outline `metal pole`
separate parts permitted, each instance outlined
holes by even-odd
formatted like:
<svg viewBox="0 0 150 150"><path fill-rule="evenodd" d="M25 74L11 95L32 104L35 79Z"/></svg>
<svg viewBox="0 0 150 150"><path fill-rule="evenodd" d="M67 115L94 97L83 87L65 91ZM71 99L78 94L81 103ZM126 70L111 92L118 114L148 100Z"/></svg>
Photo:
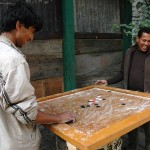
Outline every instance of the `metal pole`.
<svg viewBox="0 0 150 150"><path fill-rule="evenodd" d="M62 44L63 52L63 67L64 85L64 91L68 91L76 88L75 70L75 54L74 37L74 11L73 0L62 0L62 7L63 29L63 40Z"/></svg>

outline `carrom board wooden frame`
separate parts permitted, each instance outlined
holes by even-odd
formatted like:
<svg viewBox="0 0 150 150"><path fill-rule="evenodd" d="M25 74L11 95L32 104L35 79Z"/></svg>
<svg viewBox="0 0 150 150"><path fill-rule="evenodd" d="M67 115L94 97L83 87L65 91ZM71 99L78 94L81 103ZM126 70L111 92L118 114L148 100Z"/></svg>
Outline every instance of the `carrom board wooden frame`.
<svg viewBox="0 0 150 150"><path fill-rule="evenodd" d="M82 132L75 132L75 129L67 124L61 124L49 125L45 125L47 128L56 134L76 147L81 150L94 150L107 144L108 143L121 136L136 128L149 121L150 121L150 109L147 109L132 115L124 119L124 118L120 121L113 123L106 128L104 128L99 131L95 132L85 140L83 141L82 139L86 137L85 132L83 135ZM149 99L150 95L149 93L147 93L139 92L126 90L112 87L98 85L94 85L90 86L74 90L71 91L58 94L37 99L39 104L47 100L52 100L55 98L63 96L90 89L95 88L105 89L108 90L120 92L126 94L131 94L137 96L148 97ZM60 129L64 129L67 128L67 131L62 130ZM71 137L70 138L70 133L72 133Z"/></svg>

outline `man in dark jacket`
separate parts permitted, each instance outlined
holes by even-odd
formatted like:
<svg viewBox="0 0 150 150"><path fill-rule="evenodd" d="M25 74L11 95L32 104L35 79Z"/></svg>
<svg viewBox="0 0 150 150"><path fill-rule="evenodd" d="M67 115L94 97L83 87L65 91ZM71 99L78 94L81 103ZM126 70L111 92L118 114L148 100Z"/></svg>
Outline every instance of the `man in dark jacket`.
<svg viewBox="0 0 150 150"><path fill-rule="evenodd" d="M94 84L103 84L105 85L114 84L123 80L124 82L124 88L126 89L143 92L150 92L150 28L146 27L144 27L140 29L136 38L136 40L137 44L134 45L129 48L126 53L122 63L121 70L117 75L110 79L106 80L96 80L98 81ZM137 150L138 148L138 137L139 137L138 133L138 129L135 129L128 134L129 139L128 150ZM150 122L147 123L143 125L145 133L145 148L146 150L150 150Z"/></svg>

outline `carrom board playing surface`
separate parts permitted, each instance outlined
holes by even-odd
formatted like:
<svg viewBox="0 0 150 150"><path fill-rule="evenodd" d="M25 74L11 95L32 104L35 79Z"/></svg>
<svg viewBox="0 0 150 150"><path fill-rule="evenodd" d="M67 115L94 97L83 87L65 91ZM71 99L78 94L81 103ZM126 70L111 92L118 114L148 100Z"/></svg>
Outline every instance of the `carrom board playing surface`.
<svg viewBox="0 0 150 150"><path fill-rule="evenodd" d="M69 111L75 114L77 118L75 123L70 123L50 125L45 126L56 134L72 144L78 148L82 150L93 150L106 144L123 135L137 127L149 121L150 119L150 94L130 91L106 86L93 85L91 86L51 96L39 99L39 109L44 112L48 113L52 113L54 114Z"/></svg>

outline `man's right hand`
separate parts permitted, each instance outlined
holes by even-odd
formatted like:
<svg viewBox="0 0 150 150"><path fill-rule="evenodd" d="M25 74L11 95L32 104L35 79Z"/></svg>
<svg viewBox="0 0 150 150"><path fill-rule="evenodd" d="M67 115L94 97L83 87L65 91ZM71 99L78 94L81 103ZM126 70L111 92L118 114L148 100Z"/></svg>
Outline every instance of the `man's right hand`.
<svg viewBox="0 0 150 150"><path fill-rule="evenodd" d="M60 123L75 122L76 120L76 116L70 112L66 112L59 114L50 114L43 112L39 110L38 111L37 115L35 121L35 122L39 124L47 124Z"/></svg>
<svg viewBox="0 0 150 150"><path fill-rule="evenodd" d="M98 80L94 83L97 85L108 85L107 80Z"/></svg>
<svg viewBox="0 0 150 150"><path fill-rule="evenodd" d="M58 123L64 123L71 122L75 122L76 120L76 116L70 112L65 112L61 114L60 115L60 122Z"/></svg>

